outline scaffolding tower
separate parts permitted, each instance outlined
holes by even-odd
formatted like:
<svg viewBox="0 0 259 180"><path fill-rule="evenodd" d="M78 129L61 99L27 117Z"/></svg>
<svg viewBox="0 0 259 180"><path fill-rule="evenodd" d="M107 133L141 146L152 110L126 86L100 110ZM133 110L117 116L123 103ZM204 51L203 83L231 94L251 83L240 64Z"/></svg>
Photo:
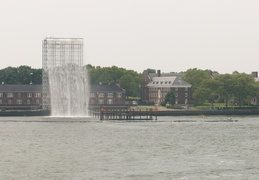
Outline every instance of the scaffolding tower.
<svg viewBox="0 0 259 180"><path fill-rule="evenodd" d="M49 80L49 73L48 73L51 68L55 68L63 66L70 63L71 64L75 64L79 66L83 66L83 47L84 43L83 42L83 38L45 38L42 43L42 64L43 72L42 76L43 90L43 100L42 104L44 109L50 109L51 103Z"/></svg>

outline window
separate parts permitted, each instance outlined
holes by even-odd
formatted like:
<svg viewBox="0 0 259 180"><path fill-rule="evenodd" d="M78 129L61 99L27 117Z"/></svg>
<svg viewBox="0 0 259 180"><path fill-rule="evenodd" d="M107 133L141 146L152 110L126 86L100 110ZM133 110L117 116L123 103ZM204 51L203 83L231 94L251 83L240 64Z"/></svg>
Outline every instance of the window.
<svg viewBox="0 0 259 180"><path fill-rule="evenodd" d="M18 99L17 102L17 104L22 104L22 100L20 99Z"/></svg>
<svg viewBox="0 0 259 180"><path fill-rule="evenodd" d="M185 87L185 91L188 91L188 89L189 88Z"/></svg>
<svg viewBox="0 0 259 180"><path fill-rule="evenodd" d="M185 93L185 97L188 97L188 93Z"/></svg>
<svg viewBox="0 0 259 180"><path fill-rule="evenodd" d="M8 100L8 104L12 104L12 101L10 100Z"/></svg>
<svg viewBox="0 0 259 180"><path fill-rule="evenodd" d="M178 91L178 88L175 88L175 91Z"/></svg>
<svg viewBox="0 0 259 180"><path fill-rule="evenodd" d="M91 98L90 104L94 104L94 100L92 99Z"/></svg>
<svg viewBox="0 0 259 180"><path fill-rule="evenodd" d="M30 104L30 100L28 98L27 103L28 104Z"/></svg>
<svg viewBox="0 0 259 180"><path fill-rule="evenodd" d="M109 99L108 102L108 104L113 104L113 100L111 99Z"/></svg>
<svg viewBox="0 0 259 180"><path fill-rule="evenodd" d="M32 97L32 93L27 93L27 97L30 98Z"/></svg>
<svg viewBox="0 0 259 180"><path fill-rule="evenodd" d="M113 97L113 93L108 93L108 98L112 98Z"/></svg>
<svg viewBox="0 0 259 180"><path fill-rule="evenodd" d="M175 97L178 97L178 92L176 92L175 95Z"/></svg>
<svg viewBox="0 0 259 180"><path fill-rule="evenodd" d="M122 93L117 93L117 97L120 98L122 97Z"/></svg>
<svg viewBox="0 0 259 180"><path fill-rule="evenodd" d="M95 97L95 93L90 93L90 97L94 98Z"/></svg>
<svg viewBox="0 0 259 180"><path fill-rule="evenodd" d="M188 102L188 99L185 99L185 104L189 103Z"/></svg>
<svg viewBox="0 0 259 180"><path fill-rule="evenodd" d="M21 98L21 93L18 93L18 98Z"/></svg>
<svg viewBox="0 0 259 180"><path fill-rule="evenodd" d="M36 104L40 104L40 102L38 98L36 101Z"/></svg>
<svg viewBox="0 0 259 180"><path fill-rule="evenodd" d="M0 98L3 98L3 93L0 93Z"/></svg>
<svg viewBox="0 0 259 180"><path fill-rule="evenodd" d="M175 104L178 104L178 99L176 99L175 102Z"/></svg>
<svg viewBox="0 0 259 180"><path fill-rule="evenodd" d="M99 102L99 104L104 104L104 100L102 99L100 99Z"/></svg>
<svg viewBox="0 0 259 180"><path fill-rule="evenodd" d="M42 97L41 96L41 93L35 93L35 97L38 98Z"/></svg>
<svg viewBox="0 0 259 180"><path fill-rule="evenodd" d="M14 97L13 96L13 93L7 93L7 97L10 98Z"/></svg>
<svg viewBox="0 0 259 180"><path fill-rule="evenodd" d="M0 98L0 104L2 104L2 100Z"/></svg>
<svg viewBox="0 0 259 180"><path fill-rule="evenodd" d="M98 96L99 98L103 98L104 97L104 93L99 93Z"/></svg>

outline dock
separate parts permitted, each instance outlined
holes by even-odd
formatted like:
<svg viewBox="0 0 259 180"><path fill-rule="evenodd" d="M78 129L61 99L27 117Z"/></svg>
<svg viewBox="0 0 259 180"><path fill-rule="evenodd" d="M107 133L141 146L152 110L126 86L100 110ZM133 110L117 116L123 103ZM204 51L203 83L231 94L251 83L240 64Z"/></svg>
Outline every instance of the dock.
<svg viewBox="0 0 259 180"><path fill-rule="evenodd" d="M100 108L99 110L95 110L91 112L91 116L100 118L100 120L153 120L154 117L155 119L156 121L157 119L157 115L156 111L148 110L142 111L144 110L138 110L120 109L108 109Z"/></svg>

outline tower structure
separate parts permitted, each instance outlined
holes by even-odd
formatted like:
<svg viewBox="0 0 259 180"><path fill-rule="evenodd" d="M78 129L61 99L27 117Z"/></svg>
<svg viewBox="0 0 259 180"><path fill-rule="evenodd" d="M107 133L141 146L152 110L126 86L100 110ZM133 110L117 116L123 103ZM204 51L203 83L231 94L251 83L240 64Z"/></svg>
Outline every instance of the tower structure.
<svg viewBox="0 0 259 180"><path fill-rule="evenodd" d="M78 107L73 107L74 106L78 106L78 101L74 98L73 93L79 93L81 96L83 92L84 94L86 88L84 84L87 83L86 74L84 70L82 70L83 66L83 38L45 38L42 43L42 61L43 73L42 77L43 89L43 108L53 110L51 106L57 106L56 108L62 108L58 111L65 111L71 113L70 111L75 111L76 108L78 109ZM72 110L62 107L61 104L67 104L71 106ZM78 90L79 92L75 92Z"/></svg>

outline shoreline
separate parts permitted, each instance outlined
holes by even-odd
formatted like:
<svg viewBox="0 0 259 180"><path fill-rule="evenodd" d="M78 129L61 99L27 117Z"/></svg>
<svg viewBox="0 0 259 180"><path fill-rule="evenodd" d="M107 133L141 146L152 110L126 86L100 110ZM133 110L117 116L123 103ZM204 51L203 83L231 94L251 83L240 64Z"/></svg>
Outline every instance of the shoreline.
<svg viewBox="0 0 259 180"><path fill-rule="evenodd" d="M255 109L237 110L200 110L192 109L194 110L189 110L183 109L185 110L172 110L168 111L164 110L152 111L146 111L147 114L150 113L154 116L199 116L218 115L259 115L259 109ZM0 116L50 116L50 111L48 110L14 110L10 111L6 110L8 111L0 111ZM143 114L143 111L135 110L134 109L134 114L137 115L140 113Z"/></svg>

